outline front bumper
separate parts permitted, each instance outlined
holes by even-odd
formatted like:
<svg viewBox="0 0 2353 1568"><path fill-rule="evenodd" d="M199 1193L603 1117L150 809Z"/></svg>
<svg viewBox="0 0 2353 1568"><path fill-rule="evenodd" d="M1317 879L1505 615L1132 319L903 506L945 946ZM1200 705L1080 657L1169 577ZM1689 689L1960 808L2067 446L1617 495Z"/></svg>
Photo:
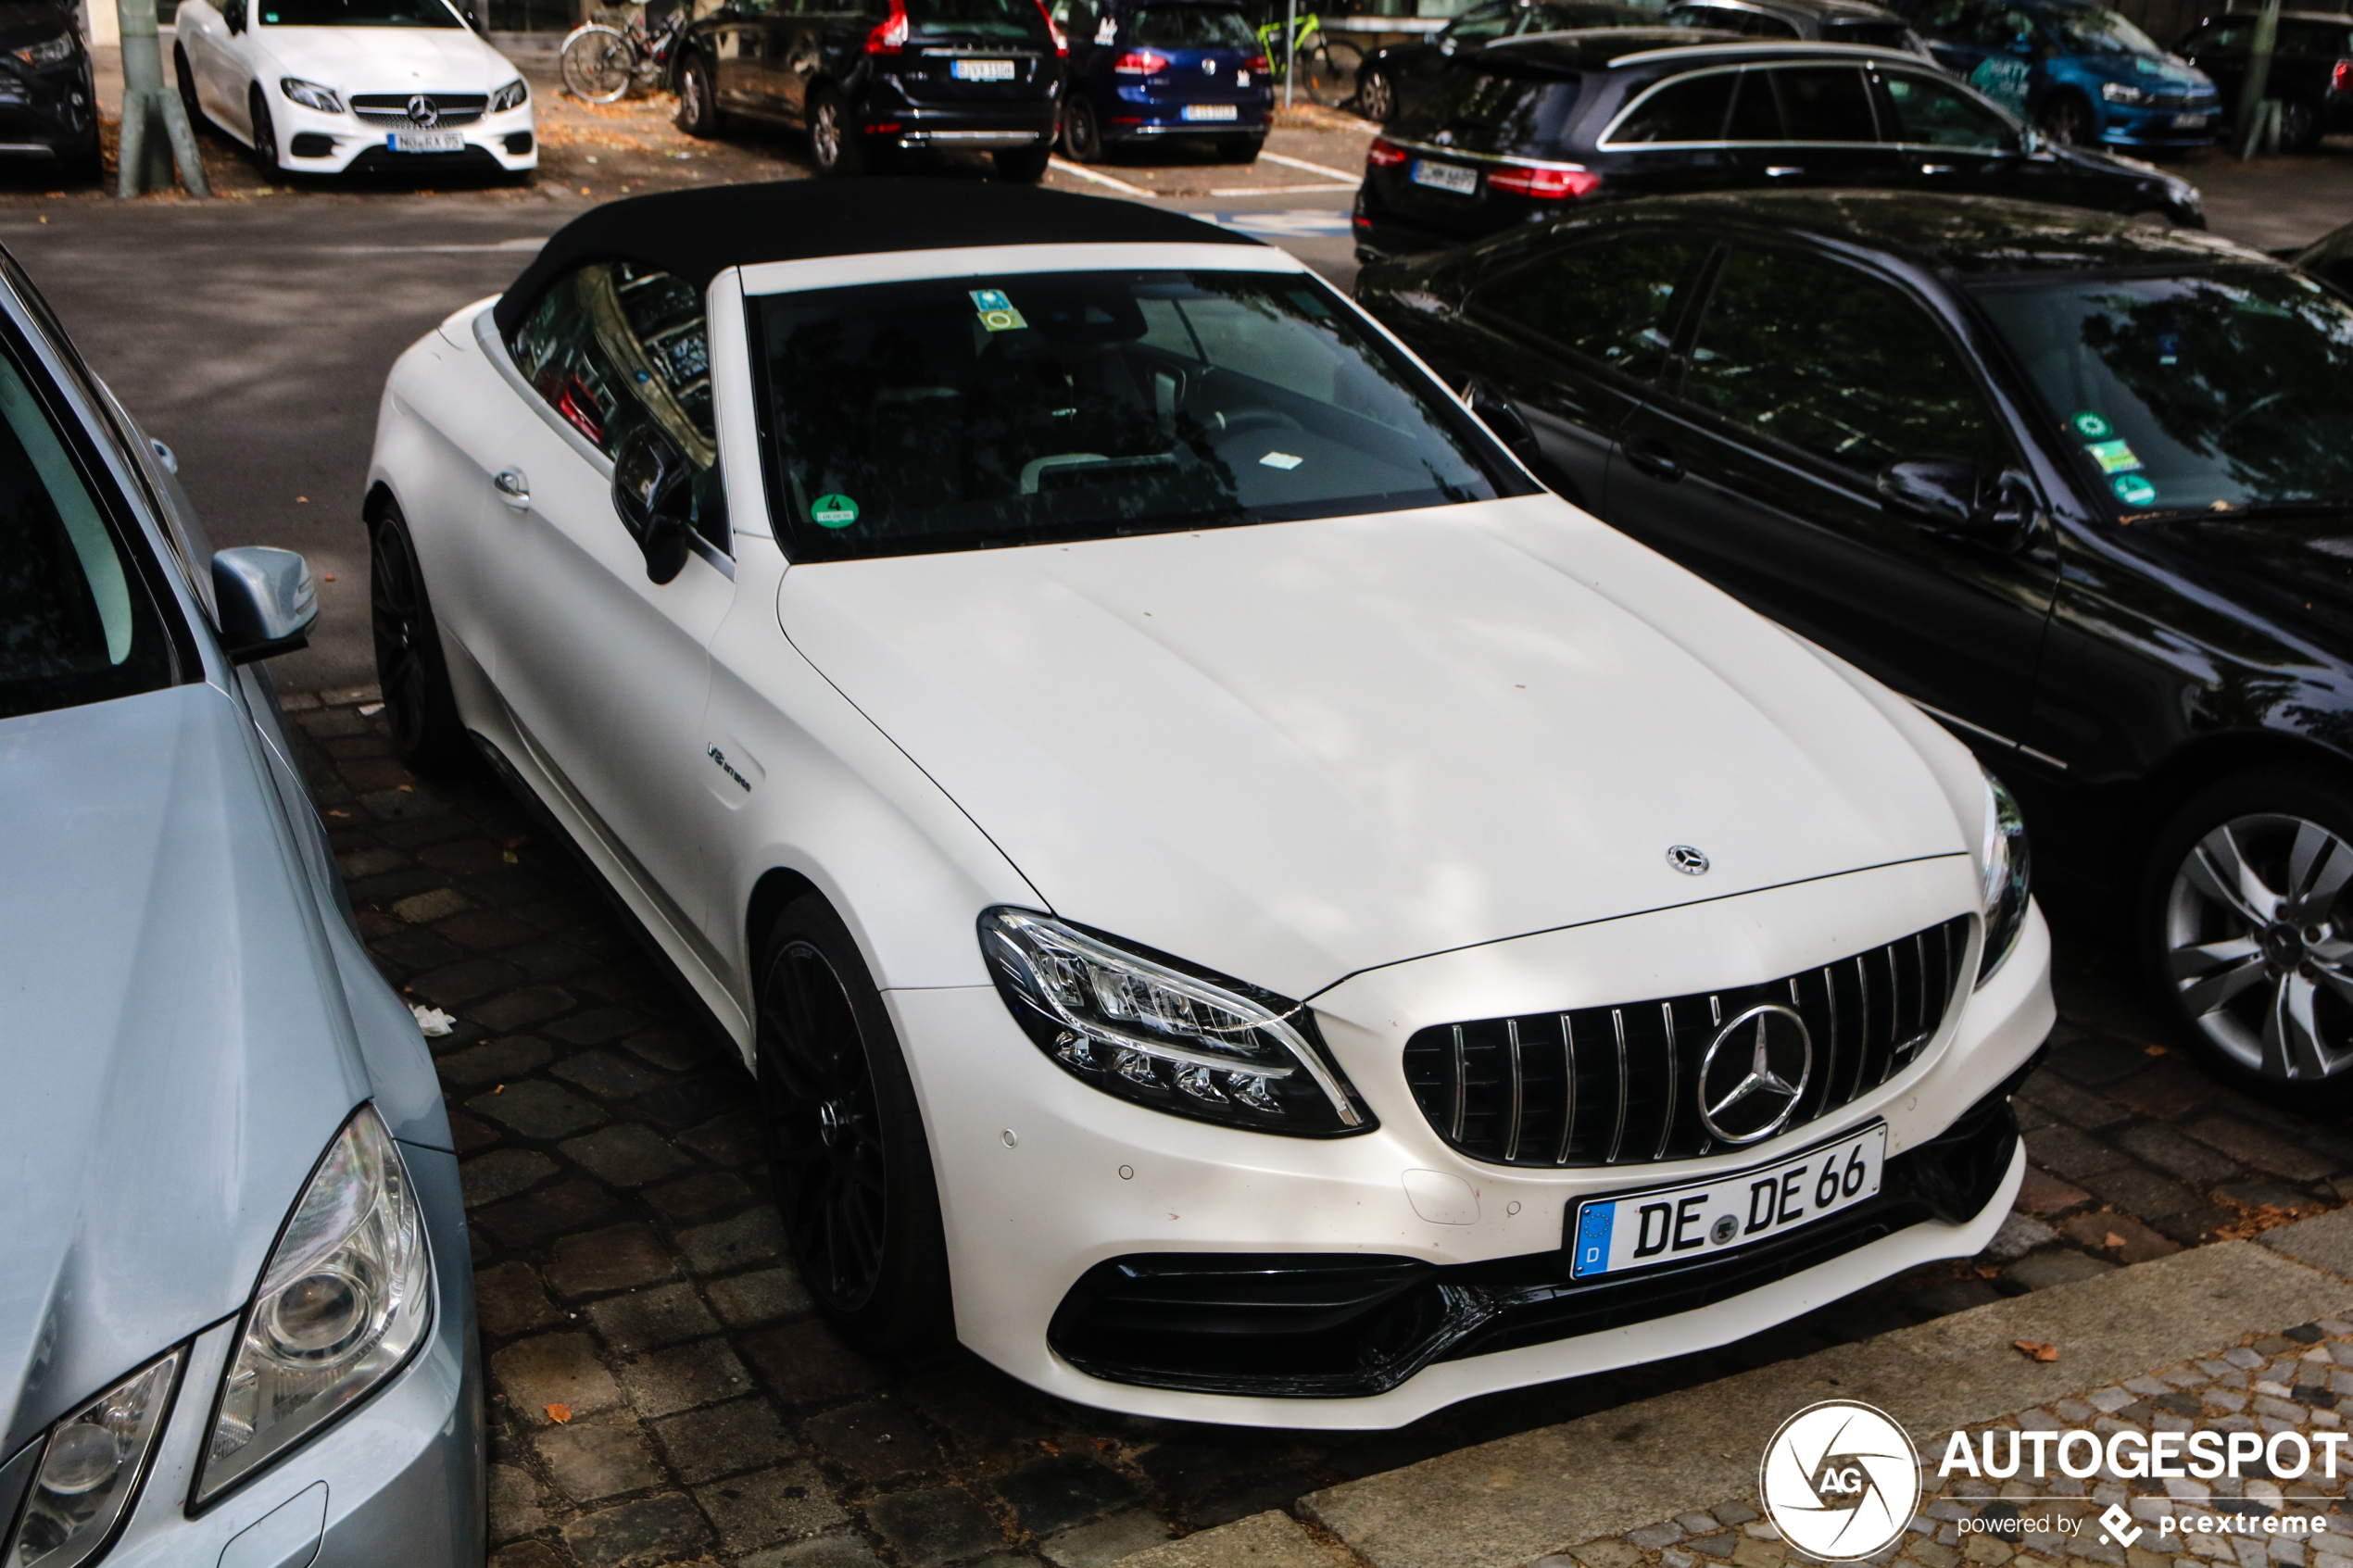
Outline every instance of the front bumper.
<svg viewBox="0 0 2353 1568"><path fill-rule="evenodd" d="M464 138L463 151L444 153L399 153L390 147L394 128L361 121L353 114L327 115L279 96L272 97L271 111L280 134L282 164L288 171L318 174L467 172L518 173L535 169L539 157L534 107L531 102L456 128Z"/></svg>
<svg viewBox="0 0 2353 1568"><path fill-rule="evenodd" d="M252 1530L232 1561L326 1562L404 1568L482 1563L484 1549L483 1389L469 1249L455 1155L403 1144L400 1149L424 1210L434 1272L434 1318L430 1336L386 1385L245 1484L191 1518L186 1506L223 1372L240 1323L233 1316L198 1334L157 1451L123 1532L103 1560L107 1568L173 1568L219 1562L232 1540Z"/></svg>
<svg viewBox="0 0 2353 1568"><path fill-rule="evenodd" d="M2219 137L2221 115L2219 103L2178 105L2147 110L2104 104L2100 139L2104 144L2133 147L2189 149L2211 144ZM2174 124L2177 114L2204 114L2204 124L2192 129Z"/></svg>
<svg viewBox="0 0 2353 1568"><path fill-rule="evenodd" d="M1404 1078L1403 1046L1422 1024L1682 994L1789 973L1899 936L1974 902L1977 879L1959 855L1548 934L1365 972L1314 999L1325 1040L1381 1122L1374 1133L1327 1141L1277 1137L1174 1119L1100 1094L1049 1062L1020 1031L990 987L889 992L887 996L925 1114L948 1235L960 1337L1011 1375L1081 1403L1163 1418L1309 1428L1394 1427L1466 1398L1686 1353L1746 1336L1917 1264L1980 1250L2005 1215L2023 1168L2013 1151L1980 1209L1908 1210L1894 1174L1872 1234L1810 1235L1776 1264L1690 1292L1624 1296L1598 1319L1547 1276L1579 1200L1758 1166L1876 1118L1888 1123L1891 1161L1935 1140L2032 1056L2053 1022L2047 929L2034 913L2012 959L1984 989L1964 997L1910 1067L1832 1115L1733 1155L1593 1169L1498 1168L1456 1155L1426 1122ZM1054 1318L1093 1270L1118 1260L1178 1255L1323 1255L1375 1269L1400 1259L1431 1266L1416 1278L1518 1295L1511 1311L1409 1341L1385 1388L1301 1397L1149 1386L1093 1374L1055 1348ZM1426 1220L1407 1190L1434 1177L1464 1196L1457 1212ZM1539 1334L1518 1332L1547 1312L1555 1319ZM1112 1371L1064 1333L1081 1361Z"/></svg>
<svg viewBox="0 0 2353 1568"><path fill-rule="evenodd" d="M82 58L44 70L0 70L0 157L49 156L61 158L94 155L98 137L98 119L88 59Z"/></svg>

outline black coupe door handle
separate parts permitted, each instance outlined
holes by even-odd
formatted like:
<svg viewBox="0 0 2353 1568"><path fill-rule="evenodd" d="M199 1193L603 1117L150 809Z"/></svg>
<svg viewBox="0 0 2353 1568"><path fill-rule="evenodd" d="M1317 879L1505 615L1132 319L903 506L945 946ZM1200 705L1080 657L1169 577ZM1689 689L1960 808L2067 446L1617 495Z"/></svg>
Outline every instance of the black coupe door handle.
<svg viewBox="0 0 2353 1568"><path fill-rule="evenodd" d="M1635 437L1624 443L1621 449L1629 463L1639 470L1666 483L1675 483L1683 477L1684 468L1664 444L1649 437Z"/></svg>

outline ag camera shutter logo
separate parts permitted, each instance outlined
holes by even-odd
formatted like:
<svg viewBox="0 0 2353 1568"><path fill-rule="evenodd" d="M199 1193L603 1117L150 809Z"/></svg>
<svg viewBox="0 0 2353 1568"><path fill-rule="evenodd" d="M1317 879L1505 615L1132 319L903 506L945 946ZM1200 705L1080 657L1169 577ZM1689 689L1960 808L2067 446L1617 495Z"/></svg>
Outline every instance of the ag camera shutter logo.
<svg viewBox="0 0 2353 1568"><path fill-rule="evenodd" d="M1921 1495L1920 1460L1906 1432L1886 1413L1859 1402L1831 1400L1811 1405L1787 1420L1768 1443L1760 1467L1759 1493L1768 1518L1789 1544L1819 1562L1849 1562L1867 1557L1895 1541L1914 1516Z"/></svg>

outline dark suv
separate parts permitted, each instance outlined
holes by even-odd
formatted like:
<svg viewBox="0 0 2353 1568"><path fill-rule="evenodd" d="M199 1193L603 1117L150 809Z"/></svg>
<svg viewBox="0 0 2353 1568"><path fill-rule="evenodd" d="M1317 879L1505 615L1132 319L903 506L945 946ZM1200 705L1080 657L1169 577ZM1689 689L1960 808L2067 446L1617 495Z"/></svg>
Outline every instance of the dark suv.
<svg viewBox="0 0 2353 1568"><path fill-rule="evenodd" d="M676 69L679 125L693 135L715 135L727 113L804 125L821 174L862 173L902 150L988 150L1005 178L1036 182L1047 168L1056 127L1058 93L1067 44L1037 0L727 0L721 8L691 24Z"/></svg>
<svg viewBox="0 0 2353 1568"><path fill-rule="evenodd" d="M1927 56L1927 45L1899 14L1862 0L1682 0L1668 6L1664 19L1676 25L1731 31L1745 37L1842 43L1894 48Z"/></svg>
<svg viewBox="0 0 2353 1568"><path fill-rule="evenodd" d="M1359 70L1356 107L1365 118L1384 123L1406 98L1437 79L1456 55L1502 40L1531 33L1659 24L1661 18L1655 9L1606 0L1482 0L1449 21L1438 33L1420 41L1383 45L1367 56Z"/></svg>
<svg viewBox="0 0 2353 1568"><path fill-rule="evenodd" d="M1371 146L1353 219L1360 259L1442 247L1527 223L1557 220L1576 204L1613 197L1744 188L1857 187L2013 196L2205 226L2197 191L2177 176L2082 148L2051 145L1973 90L1909 53L1845 45L1736 41L1685 30L1615 30L1529 36L1495 44L1459 62L1395 117Z"/></svg>
<svg viewBox="0 0 2353 1568"><path fill-rule="evenodd" d="M2290 151L2311 150L2324 134L2353 131L2353 15L2284 10L2279 19L2266 95L2281 102L2281 144ZM2204 72L2219 90L2221 113L2226 117L2236 107L2257 19L2253 13L2236 12L2208 17L2184 36L2174 52Z"/></svg>

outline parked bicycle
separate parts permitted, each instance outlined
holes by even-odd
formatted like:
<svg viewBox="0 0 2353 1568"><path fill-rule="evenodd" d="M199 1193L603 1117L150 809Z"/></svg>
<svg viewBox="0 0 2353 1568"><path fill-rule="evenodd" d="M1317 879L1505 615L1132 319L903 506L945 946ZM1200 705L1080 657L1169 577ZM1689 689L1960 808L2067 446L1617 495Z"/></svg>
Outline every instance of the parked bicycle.
<svg viewBox="0 0 2353 1568"><path fill-rule="evenodd" d="M665 82L670 59L686 27L689 9L684 5L674 6L649 27L643 7L633 8L620 27L599 21L585 22L568 34L560 49L561 80L569 94L591 104L615 103L637 84L650 88Z"/></svg>
<svg viewBox="0 0 2353 1568"><path fill-rule="evenodd" d="M1310 12L1298 15L1288 49L1281 47L1286 24L1277 20L1256 29L1258 39L1270 62L1272 80L1281 86L1294 60L1299 72L1296 84L1315 104L1336 108L1354 96L1364 52L1351 42L1328 40L1322 31L1319 15Z"/></svg>

